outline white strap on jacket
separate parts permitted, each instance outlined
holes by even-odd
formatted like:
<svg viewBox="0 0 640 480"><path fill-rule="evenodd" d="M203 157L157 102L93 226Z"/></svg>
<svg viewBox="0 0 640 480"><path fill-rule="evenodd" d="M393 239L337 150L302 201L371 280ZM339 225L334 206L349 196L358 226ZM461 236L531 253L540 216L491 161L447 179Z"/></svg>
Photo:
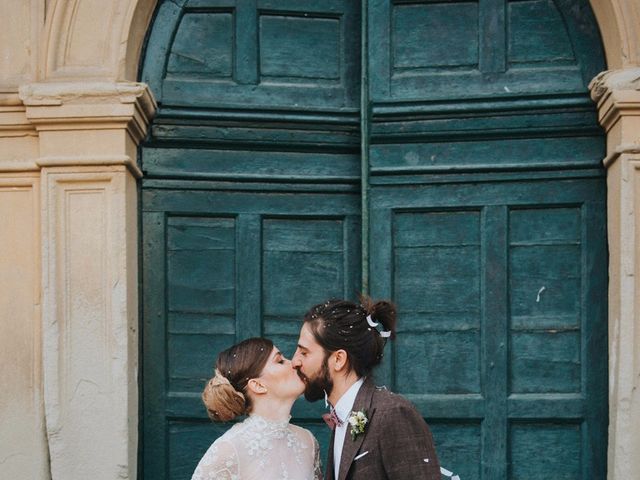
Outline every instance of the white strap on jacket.
<svg viewBox="0 0 640 480"><path fill-rule="evenodd" d="M441 470L441 474L445 476L446 477L451 478L451 480L460 480L460 478L458 475L454 475L453 472L450 471L442 467L439 469ZM424 460L427 461L427 459Z"/></svg>

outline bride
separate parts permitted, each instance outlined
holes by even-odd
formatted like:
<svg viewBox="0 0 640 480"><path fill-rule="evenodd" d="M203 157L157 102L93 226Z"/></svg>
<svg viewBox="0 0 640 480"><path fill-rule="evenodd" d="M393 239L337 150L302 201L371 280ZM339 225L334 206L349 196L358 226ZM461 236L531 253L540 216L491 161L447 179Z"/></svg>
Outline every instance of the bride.
<svg viewBox="0 0 640 480"><path fill-rule="evenodd" d="M314 436L307 430L289 423L292 405L305 389L305 385L291 365L270 340L262 338L251 338L235 345L219 354L216 364L215 376L206 383L202 398L211 419L217 422L225 422L247 414L246 419L234 425L211 445L196 468L191 480L258 480L275 479L322 480L318 443Z"/></svg>

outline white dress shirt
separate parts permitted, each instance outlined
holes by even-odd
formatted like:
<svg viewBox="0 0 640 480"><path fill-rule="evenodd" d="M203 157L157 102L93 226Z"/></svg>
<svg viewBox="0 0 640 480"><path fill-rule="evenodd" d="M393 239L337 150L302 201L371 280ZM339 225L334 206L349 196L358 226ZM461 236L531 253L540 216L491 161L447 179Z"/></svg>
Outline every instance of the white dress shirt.
<svg viewBox="0 0 640 480"><path fill-rule="evenodd" d="M335 433L333 453L334 457L334 479L338 479L341 457L346 434L349 425L348 418L350 417L356 397L365 379L361 378L352 385L342 396L335 405L334 409L336 414L342 423L342 426L336 426Z"/></svg>

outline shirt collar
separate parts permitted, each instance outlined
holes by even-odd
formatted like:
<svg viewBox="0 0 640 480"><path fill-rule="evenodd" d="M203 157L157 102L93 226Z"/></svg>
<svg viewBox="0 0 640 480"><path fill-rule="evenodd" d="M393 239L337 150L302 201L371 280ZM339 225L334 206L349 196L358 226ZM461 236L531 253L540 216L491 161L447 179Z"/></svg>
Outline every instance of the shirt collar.
<svg viewBox="0 0 640 480"><path fill-rule="evenodd" d="M353 384L342 396L338 401L334 408L337 415L340 420L344 422L347 420L352 410L355 400L360 388L364 382L364 378L361 378Z"/></svg>

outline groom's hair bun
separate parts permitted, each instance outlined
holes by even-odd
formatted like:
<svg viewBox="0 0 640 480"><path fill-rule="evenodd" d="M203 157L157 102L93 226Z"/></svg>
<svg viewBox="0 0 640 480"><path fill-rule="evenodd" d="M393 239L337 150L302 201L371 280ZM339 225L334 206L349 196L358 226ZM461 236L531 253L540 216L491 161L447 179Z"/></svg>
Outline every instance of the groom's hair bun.
<svg viewBox="0 0 640 480"><path fill-rule="evenodd" d="M345 300L331 300L313 307L305 314L304 321L308 324L315 339L327 352L333 352L341 349L346 351L348 356L348 368L361 377L368 375L374 367L380 363L383 357L383 352L387 339L395 339L397 319L395 306L391 301L385 300L374 301L367 296L361 295L359 304Z"/></svg>
<svg viewBox="0 0 640 480"><path fill-rule="evenodd" d="M251 400L245 389L250 379L259 377L267 362L273 349L273 344L270 340L263 338L249 338L221 352L218 356L214 377L208 380L202 394L202 399L211 420L221 422L231 421L239 416L247 414L251 411Z"/></svg>

